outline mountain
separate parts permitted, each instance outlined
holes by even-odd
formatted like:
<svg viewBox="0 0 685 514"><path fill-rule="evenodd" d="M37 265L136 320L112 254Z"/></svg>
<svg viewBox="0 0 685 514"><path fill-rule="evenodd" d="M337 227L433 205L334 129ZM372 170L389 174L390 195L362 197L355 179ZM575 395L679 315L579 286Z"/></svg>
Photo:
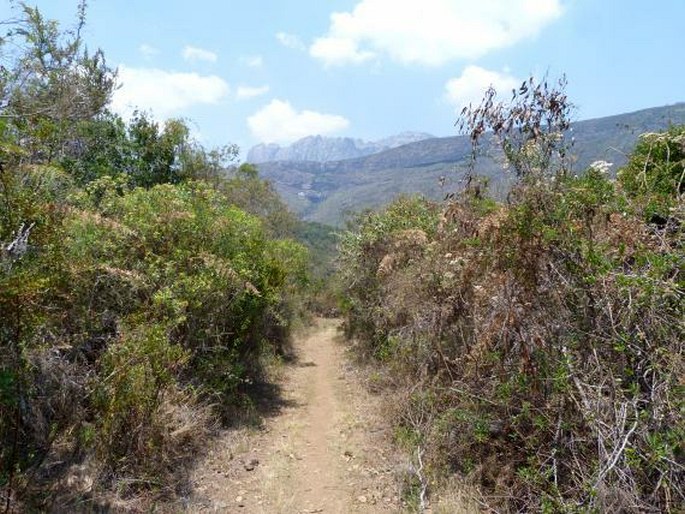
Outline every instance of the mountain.
<svg viewBox="0 0 685 514"><path fill-rule="evenodd" d="M273 182L276 188L293 210L305 219L339 226L348 213L382 205L400 194L418 193L437 199L457 189L465 173L471 150L469 139L465 135L420 140L371 154L338 160L275 160L259 163L260 174ZM572 126L571 133L575 140L573 151L576 160L573 169L582 171L594 160L604 160L614 163L614 171L625 163L640 134L665 129L674 124L685 124L685 102L674 105L654 108L613 116L576 122ZM475 171L490 178L490 189L495 195L504 196L513 178L503 169L501 158L481 159Z"/></svg>
<svg viewBox="0 0 685 514"><path fill-rule="evenodd" d="M413 142L434 138L431 134L419 132L403 132L394 136L376 141L367 142L360 139L324 137L320 136L309 136L299 140L287 147L282 147L274 143L257 145L249 150L246 161L255 164L273 161L309 161L324 162L342 160L366 156Z"/></svg>
<svg viewBox="0 0 685 514"><path fill-rule="evenodd" d="M407 144L433 138L436 136L423 132L409 131L405 131L398 134L382 139L376 141L375 144L380 146L384 149L392 149Z"/></svg>

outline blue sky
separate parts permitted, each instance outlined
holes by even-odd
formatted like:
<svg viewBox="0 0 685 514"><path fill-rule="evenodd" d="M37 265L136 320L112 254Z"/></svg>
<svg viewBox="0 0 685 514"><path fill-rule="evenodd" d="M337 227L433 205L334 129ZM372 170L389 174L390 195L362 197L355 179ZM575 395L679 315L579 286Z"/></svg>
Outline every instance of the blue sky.
<svg viewBox="0 0 685 514"><path fill-rule="evenodd" d="M455 134L456 110L491 84L505 92L531 74L556 76L565 72L569 81L568 94L577 106L576 118L583 119L613 114L685 100L684 34L685 1L681 0L357 0L141 0L135 3L118 0L89 0L85 38L90 48L102 47L110 64L119 68L120 86L112 107L126 117L135 106L152 111L157 118L182 117L189 119L199 140L210 146L236 142L245 151L258 142L288 143L309 134L358 137L373 140L407 130L425 131L440 136ZM73 22L76 0L41 0L34 2L48 17L60 19L65 27ZM0 8L0 19L8 19L13 13L6 1Z"/></svg>

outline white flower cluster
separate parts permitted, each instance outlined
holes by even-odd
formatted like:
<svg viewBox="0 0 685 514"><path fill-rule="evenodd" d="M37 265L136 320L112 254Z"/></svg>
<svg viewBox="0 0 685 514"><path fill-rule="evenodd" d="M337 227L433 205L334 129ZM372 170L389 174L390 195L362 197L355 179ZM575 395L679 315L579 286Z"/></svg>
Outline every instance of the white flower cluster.
<svg viewBox="0 0 685 514"><path fill-rule="evenodd" d="M603 174L607 174L612 166L613 166L613 163L602 160L598 160L590 164L590 168L598 171Z"/></svg>

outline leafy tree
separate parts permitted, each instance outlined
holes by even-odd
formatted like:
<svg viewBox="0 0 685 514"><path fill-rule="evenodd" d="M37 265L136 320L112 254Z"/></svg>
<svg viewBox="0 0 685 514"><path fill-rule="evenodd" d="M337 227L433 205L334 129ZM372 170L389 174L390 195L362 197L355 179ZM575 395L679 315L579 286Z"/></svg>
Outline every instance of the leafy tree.
<svg viewBox="0 0 685 514"><path fill-rule="evenodd" d="M21 161L34 163L47 162L70 153L75 130L79 122L92 119L103 112L108 104L115 85L116 73L107 65L101 49L90 54L84 47L81 31L85 23L85 0L78 3L76 28L63 32L55 20L46 20L37 8L20 2L21 17L12 23L8 36L3 40L1 49L10 61L3 69L0 92L0 118L6 120L5 130L15 135L21 134L21 138L16 138L17 144L26 152L21 155Z"/></svg>

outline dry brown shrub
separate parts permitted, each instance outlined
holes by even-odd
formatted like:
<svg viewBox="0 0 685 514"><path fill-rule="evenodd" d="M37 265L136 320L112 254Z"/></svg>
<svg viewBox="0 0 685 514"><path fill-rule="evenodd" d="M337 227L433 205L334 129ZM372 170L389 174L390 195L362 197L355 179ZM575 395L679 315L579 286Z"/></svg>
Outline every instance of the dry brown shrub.
<svg viewBox="0 0 685 514"><path fill-rule="evenodd" d="M670 157L682 146L678 128L668 131L660 162L653 162L653 146L639 147L618 187L600 167L591 167L582 177L569 177L568 141L562 134L569 126L570 105L563 90L564 79L556 84L531 78L514 91L511 103L499 102L491 88L480 105L463 110L460 125L470 135L475 155L488 144L498 144L519 180L507 196L507 205L495 206L482 196L481 184L469 176L466 190L436 213L437 228L420 248L391 245L398 235L387 236L388 227L402 226L411 213L391 207L361 227L361 238L348 238L350 324L359 326L391 376L395 392L394 417L402 440L424 455L437 476L454 473L480 487L488 507L497 511L595 512L678 512L685 509L685 462L682 385L685 374L685 286L683 281L684 215L681 168ZM374 276L358 288L357 276ZM356 245L363 240L383 241L375 245Z"/></svg>
<svg viewBox="0 0 685 514"><path fill-rule="evenodd" d="M408 229L399 232L394 235L393 245L397 250L422 249L428 242L428 237L424 230L416 229Z"/></svg>
<svg viewBox="0 0 685 514"><path fill-rule="evenodd" d="M71 207L67 207L66 209L68 213L76 217L80 221L86 223L92 223L98 226L106 228L126 236L135 236L136 232L130 227L112 218L104 216L101 213L94 211L78 209Z"/></svg>
<svg viewBox="0 0 685 514"><path fill-rule="evenodd" d="M396 254L387 254L382 258L380 263L376 272L376 276L382 279L383 277L388 275L394 270L396 261L398 260Z"/></svg>
<svg viewBox="0 0 685 514"><path fill-rule="evenodd" d="M677 464L659 467L660 479L653 481L634 460L636 455L646 455L655 437L672 437L678 429L676 392L685 374L682 341L678 342L674 309L659 312L659 303L683 297L670 275L648 279L649 288L643 289L641 275L652 273L648 260L674 248L673 236L667 241L634 216L617 212L595 213L560 226L552 217L557 200L538 189L525 199L533 204L544 224L527 217L525 206L478 212L469 200L451 203L444 209L436 236L419 246L393 244L377 269L379 302L370 312L376 332L386 337L379 353L391 372L395 400L394 421L416 435L432 468L454 471L482 488L492 509L584 508L632 512L674 510L683 497L676 492L683 479ZM624 384L635 374L650 374L649 383L640 383L638 392ZM637 334L636 346L621 350L621 334ZM587 251L603 252L597 265L581 254Z"/></svg>

